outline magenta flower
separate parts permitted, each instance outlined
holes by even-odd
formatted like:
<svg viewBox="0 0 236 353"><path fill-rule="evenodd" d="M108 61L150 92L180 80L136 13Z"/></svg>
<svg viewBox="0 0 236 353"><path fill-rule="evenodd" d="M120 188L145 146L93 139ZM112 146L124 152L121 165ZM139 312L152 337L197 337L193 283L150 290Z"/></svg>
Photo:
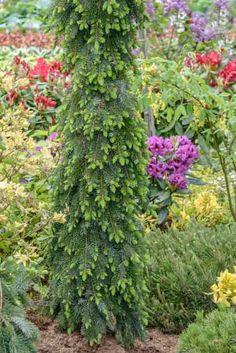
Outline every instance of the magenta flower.
<svg viewBox="0 0 236 353"><path fill-rule="evenodd" d="M165 139L161 137L155 136L151 136L148 140L149 149L151 153L155 156L165 156L173 150L173 143L171 139Z"/></svg>
<svg viewBox="0 0 236 353"><path fill-rule="evenodd" d="M171 174L168 178L169 183L174 186L178 189L186 189L187 187L187 183L186 176L181 174Z"/></svg>
<svg viewBox="0 0 236 353"><path fill-rule="evenodd" d="M148 165L147 170L148 174L154 179L162 180L166 180L170 185L174 186L178 189L183 189L187 188L187 184L186 175L189 170L193 165L199 158L199 153L197 147L192 143L188 137L183 135L181 136L166 138L155 136L151 136L148 140L148 146L151 153L151 159Z"/></svg>
<svg viewBox="0 0 236 353"><path fill-rule="evenodd" d="M53 132L53 133L49 135L48 139L49 141L53 141L59 136L58 132Z"/></svg>

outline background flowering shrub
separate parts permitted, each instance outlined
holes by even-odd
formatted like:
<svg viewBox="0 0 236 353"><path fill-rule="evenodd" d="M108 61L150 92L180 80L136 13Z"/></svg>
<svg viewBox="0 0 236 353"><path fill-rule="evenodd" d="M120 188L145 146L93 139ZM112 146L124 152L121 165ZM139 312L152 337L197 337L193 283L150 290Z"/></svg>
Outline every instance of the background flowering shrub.
<svg viewBox="0 0 236 353"><path fill-rule="evenodd" d="M208 52L189 55L191 59L191 65L185 61L177 62L159 58L143 60L143 72L140 77L140 108L144 110L151 106L156 129L162 138L172 135L185 135L199 146L201 154L201 164L207 167L211 167L215 173L222 172L224 179L224 197L228 199L228 203L233 219L235 219L234 190L234 181L231 176L236 174L235 163L235 121L235 100L234 67L234 58L228 57L226 52Z"/></svg>
<svg viewBox="0 0 236 353"><path fill-rule="evenodd" d="M206 1L165 0L147 1L147 11L150 20L149 31L149 36L152 50L150 55L156 55L171 58L182 57L186 52L194 50L198 48L203 49L210 46L214 47L216 43L221 46L233 48L236 34L236 12L233 0L226 0Z"/></svg>
<svg viewBox="0 0 236 353"><path fill-rule="evenodd" d="M23 109L30 110L32 113L30 119L30 125L29 129L34 130L39 130L40 135L44 134L47 135L50 127L54 126L56 123L55 112L56 114L56 108L61 104L61 100L67 90L70 86L70 79L67 73L63 72L63 64L58 61L47 61L43 58L38 58L36 64L32 66L25 60L20 58L19 56L14 57L14 58L10 69L1 72L1 89L0 91L1 101L6 107L14 109L19 106Z"/></svg>
<svg viewBox="0 0 236 353"><path fill-rule="evenodd" d="M36 31L41 30L44 22L45 16L51 0L8 0L3 2L5 6L1 5L0 12L0 29L13 29L20 28L22 31L28 29L32 29Z"/></svg>

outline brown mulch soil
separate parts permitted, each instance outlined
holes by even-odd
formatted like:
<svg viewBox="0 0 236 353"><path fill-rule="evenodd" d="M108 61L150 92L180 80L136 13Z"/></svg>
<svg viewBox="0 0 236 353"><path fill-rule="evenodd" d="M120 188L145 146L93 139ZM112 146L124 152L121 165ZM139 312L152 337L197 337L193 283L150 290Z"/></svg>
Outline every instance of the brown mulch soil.
<svg viewBox="0 0 236 353"><path fill-rule="evenodd" d="M107 336L99 347L89 347L83 337L76 333L70 336L67 335L58 331L55 323L48 321L40 324L41 339L39 344L38 353L176 353L177 336L165 335L156 330L150 330L146 342L137 342L134 349L126 350L117 343L114 338Z"/></svg>
<svg viewBox="0 0 236 353"><path fill-rule="evenodd" d="M55 38L51 35L41 33L32 31L28 31L25 33L23 33L19 31L14 31L9 33L1 32L0 35L0 46L11 46L19 48L29 47L32 46L49 49L53 47L55 40Z"/></svg>

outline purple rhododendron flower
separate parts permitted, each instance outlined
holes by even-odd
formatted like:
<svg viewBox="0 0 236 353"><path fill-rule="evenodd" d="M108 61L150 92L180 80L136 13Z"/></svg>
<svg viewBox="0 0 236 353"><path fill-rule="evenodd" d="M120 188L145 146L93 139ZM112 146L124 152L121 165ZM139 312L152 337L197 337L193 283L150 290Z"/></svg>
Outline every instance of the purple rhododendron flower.
<svg viewBox="0 0 236 353"><path fill-rule="evenodd" d="M191 143L191 142L187 136L183 135L177 137L177 141L179 145L186 145Z"/></svg>
<svg viewBox="0 0 236 353"><path fill-rule="evenodd" d="M181 174L177 174L173 173L175 174L171 174L168 178L169 183L172 185L177 187L177 189L186 189L187 187L187 183L185 175Z"/></svg>
<svg viewBox="0 0 236 353"><path fill-rule="evenodd" d="M172 140L168 138L166 139L165 139L162 137L155 136L151 136L148 140L149 149L151 153L155 156L165 156L173 150L173 144Z"/></svg>
<svg viewBox="0 0 236 353"><path fill-rule="evenodd" d="M59 135L58 132L53 132L53 133L49 135L48 139L51 141L55 140Z"/></svg>
<svg viewBox="0 0 236 353"><path fill-rule="evenodd" d="M156 178L157 178L157 167L156 162L154 159L150 161L147 168L148 173L151 177Z"/></svg>
<svg viewBox="0 0 236 353"><path fill-rule="evenodd" d="M41 152L43 148L42 146L36 146L35 149L37 152Z"/></svg>
<svg viewBox="0 0 236 353"><path fill-rule="evenodd" d="M186 174L192 166L199 158L199 152L197 148L186 135L181 136L166 138L155 136L151 136L148 140L149 151L151 152L151 159L148 165L147 170L148 174L154 179L160 180L164 179L168 181L170 185L174 186L178 189L183 189L187 188Z"/></svg>

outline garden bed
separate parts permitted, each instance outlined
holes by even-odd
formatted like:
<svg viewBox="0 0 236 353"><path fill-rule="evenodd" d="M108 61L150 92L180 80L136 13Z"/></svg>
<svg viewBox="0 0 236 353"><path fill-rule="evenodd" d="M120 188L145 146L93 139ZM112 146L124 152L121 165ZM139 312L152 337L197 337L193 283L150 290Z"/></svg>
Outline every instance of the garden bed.
<svg viewBox="0 0 236 353"><path fill-rule="evenodd" d="M126 350L119 345L117 343L114 338L110 337L105 338L102 345L98 347L94 348L88 346L84 338L77 334L69 335L61 333L57 330L55 323L47 322L41 326L41 340L39 346L38 353L95 353L93 352L101 353L142 353L175 353L177 340L176 336L170 335L165 335L157 330L151 330L148 335L148 339L144 342L137 342L134 349L130 350Z"/></svg>
<svg viewBox="0 0 236 353"><path fill-rule="evenodd" d="M32 47L32 46L40 48L50 49L54 46L55 39L52 35L40 33L32 31L27 31L26 33L22 33L22 31L15 31L8 33L4 32L0 33L0 46L10 46L18 48L23 48Z"/></svg>

